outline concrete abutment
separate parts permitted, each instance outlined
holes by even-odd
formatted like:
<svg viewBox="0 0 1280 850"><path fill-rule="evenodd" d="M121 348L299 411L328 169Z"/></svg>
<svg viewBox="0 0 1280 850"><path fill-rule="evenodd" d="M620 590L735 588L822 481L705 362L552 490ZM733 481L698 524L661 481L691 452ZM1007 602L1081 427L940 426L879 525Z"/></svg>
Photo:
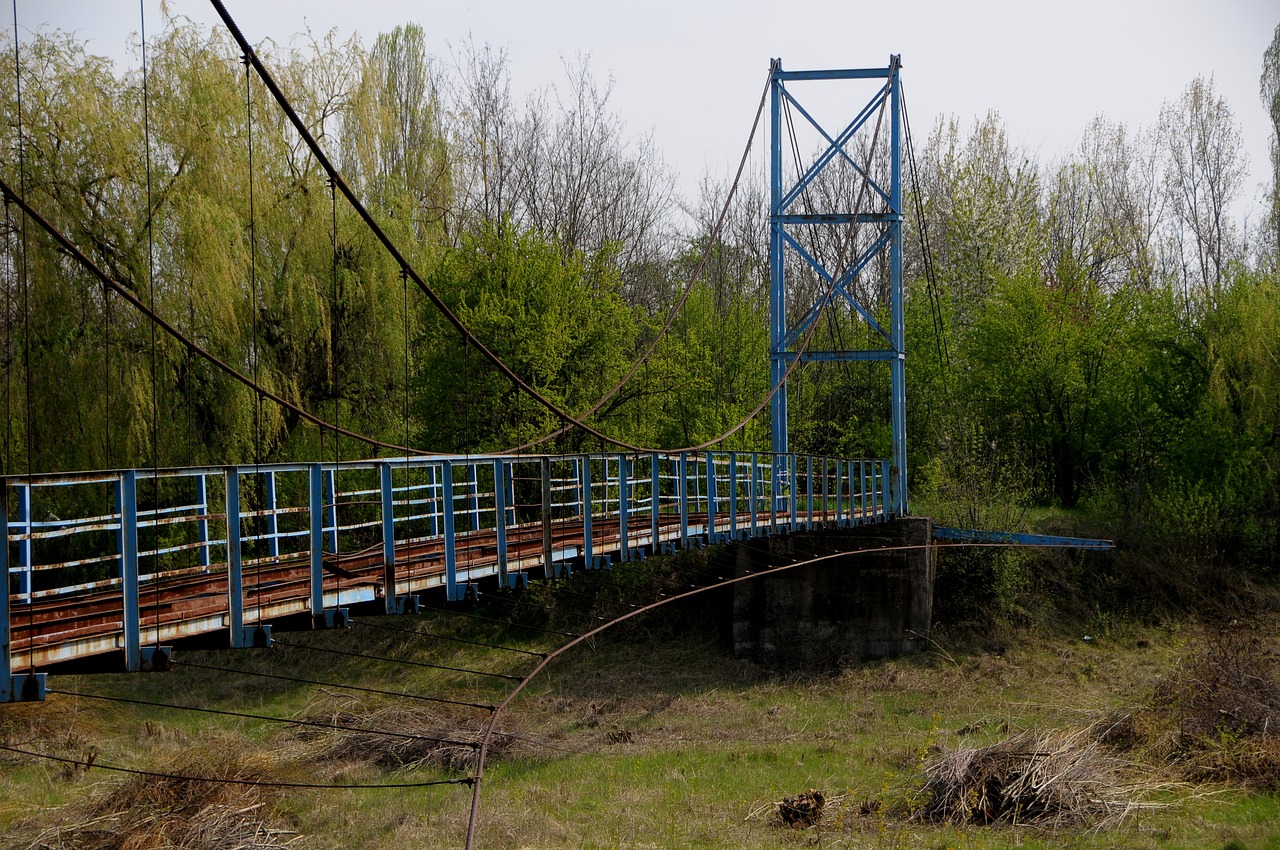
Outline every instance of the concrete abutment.
<svg viewBox="0 0 1280 850"><path fill-rule="evenodd" d="M849 659L881 658L916 652L925 648L931 626L935 565L930 543L932 522L926 517L900 517L887 523L835 529L816 529L738 543L735 555L736 575L840 552L839 556L734 585L732 633L734 655L767 665L826 665Z"/></svg>

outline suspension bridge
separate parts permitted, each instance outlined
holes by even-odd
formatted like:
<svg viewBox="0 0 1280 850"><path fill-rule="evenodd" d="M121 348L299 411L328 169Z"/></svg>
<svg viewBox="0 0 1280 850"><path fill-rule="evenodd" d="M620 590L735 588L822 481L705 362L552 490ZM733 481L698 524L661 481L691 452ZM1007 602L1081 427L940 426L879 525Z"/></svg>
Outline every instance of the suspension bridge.
<svg viewBox="0 0 1280 850"><path fill-rule="evenodd" d="M215 640L230 650L269 646L279 628L341 629L356 608L392 615L417 613L426 599L459 604L486 592L708 545L885 525L908 516L904 308L902 280L904 115L898 56L881 68L789 72L773 60L756 122L767 108L770 131L770 358L770 390L751 414L714 441L677 448L640 447L611 437L586 421L655 350L655 339L619 384L580 416L557 406L488 348L430 287L340 174L222 3L211 1L244 57L296 134L376 241L470 346L521 392L610 451L539 455L536 443L492 454L432 455L342 430L211 354L103 268L36 209L22 191L22 126L17 159L0 168L5 203L19 212L24 235L52 240L68 262L185 349L252 389L259 405L271 402L332 433L363 440L376 456L365 459L63 472L30 470L0 479L0 565L9 581L0 601L0 703L44 699L49 669L166 670L185 640ZM877 363L890 369L890 455L882 458L834 457L793 452L789 442L787 382L804 363ZM832 132L815 119L788 85L840 81L870 84L871 95L852 119ZM820 350L809 346L821 317L837 302L862 318L879 348ZM809 163L784 164L785 125L795 114L817 131L821 150ZM771 451L727 450L721 444L768 408ZM860 274L882 259L887 270L886 304L868 304L856 285ZM940 529L938 538L1095 546L1090 542ZM853 179L855 203L828 198L814 188L836 167ZM472 842L479 785L491 724L482 743L467 847ZM815 248L824 237L835 240L834 259ZM800 274L822 285L805 288L794 284Z"/></svg>
<svg viewBox="0 0 1280 850"><path fill-rule="evenodd" d="M387 614L416 611L420 594L438 592L452 603L475 595L484 582L513 586L680 549L804 529L884 522L906 513L905 356L902 329L901 107L898 58L882 69L789 72L773 61L756 125L768 102L771 129L771 391L751 415L768 408L773 434L772 452L721 451L715 441L675 450L655 450L612 438L549 401L486 347L427 284L344 180L222 3L212 3L253 70L341 195L403 271L454 326L511 383L568 423L619 452L581 455L511 453L449 457L407 455L408 448L365 440L380 453L399 448L399 457L341 461L7 475L0 498L0 552L10 589L0 606L0 630L9 637L0 653L0 701L41 697L44 667L95 657L131 671L166 668L173 643L210 633L225 633L228 648L269 644L272 623L308 617L313 628L341 626L351 605L379 604ZM893 455L889 459L832 458L793 453L788 449L787 378L805 361L877 361L890 364ZM206 351L100 266L29 203L22 190L23 127L19 127L17 180L0 179L7 205L21 211L24 240L29 229L52 241L86 272L178 343L253 389L259 402L272 401L334 433L347 433L264 387ZM837 132L827 132L788 89L788 82L871 80L874 93L854 119ZM871 351L810 351L808 344L819 318L835 299L851 305L886 345ZM817 129L827 148L807 168L798 163L789 173L782 160L784 122L794 109ZM890 258L888 328L863 304L850 286L867 264L887 251ZM843 166L859 179L855 211L816 207L810 189L828 170ZM800 268L826 283L808 307L797 300L787 278ZM837 266L830 269L819 258L812 232L843 233ZM888 174L873 176L873 162L888 123ZM851 141L871 131L869 147L855 152ZM146 95L146 43L143 23L143 104ZM804 307L799 323L789 323L787 310Z"/></svg>

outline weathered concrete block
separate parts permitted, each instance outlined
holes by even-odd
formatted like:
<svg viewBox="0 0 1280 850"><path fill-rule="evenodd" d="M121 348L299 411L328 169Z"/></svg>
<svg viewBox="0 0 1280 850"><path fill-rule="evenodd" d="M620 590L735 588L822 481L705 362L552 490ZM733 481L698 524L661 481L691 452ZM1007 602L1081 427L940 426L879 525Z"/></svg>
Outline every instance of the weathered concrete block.
<svg viewBox="0 0 1280 850"><path fill-rule="evenodd" d="M734 585L732 636L736 656L767 664L825 665L851 658L879 658L922 650L930 632L935 568L929 545L932 525L927 517L906 517L885 524L797 532L737 546L736 574L837 553L835 557Z"/></svg>

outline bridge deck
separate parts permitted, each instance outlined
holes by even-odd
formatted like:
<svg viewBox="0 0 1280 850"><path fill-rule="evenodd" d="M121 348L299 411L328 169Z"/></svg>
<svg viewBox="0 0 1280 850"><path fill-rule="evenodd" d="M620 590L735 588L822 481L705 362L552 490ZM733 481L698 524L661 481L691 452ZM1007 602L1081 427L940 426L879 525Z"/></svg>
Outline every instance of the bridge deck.
<svg viewBox="0 0 1280 850"><path fill-rule="evenodd" d="M7 498L0 527L18 557L7 566L18 587L7 596L9 672L124 651L128 669L138 669L142 648L226 630L232 645L248 645L258 624L382 600L387 611L400 610L403 598L438 589L446 599L459 599L481 578L512 584L524 576L543 577L713 541L761 535L800 526L866 522L887 519L886 462L725 453L678 455L494 457L122 472L5 480L19 507L12 521ZM79 518L62 520L49 507L78 507ZM84 492L115 502L108 509L85 502Z"/></svg>

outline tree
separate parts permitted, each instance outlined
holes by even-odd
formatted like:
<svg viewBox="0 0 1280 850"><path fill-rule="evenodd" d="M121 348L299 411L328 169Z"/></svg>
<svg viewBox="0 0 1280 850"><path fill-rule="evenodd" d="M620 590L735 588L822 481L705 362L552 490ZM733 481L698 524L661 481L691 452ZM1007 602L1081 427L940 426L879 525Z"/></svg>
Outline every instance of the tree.
<svg viewBox="0 0 1280 850"><path fill-rule="evenodd" d="M1268 231L1274 262L1280 263L1280 25L1277 25L1272 42L1264 53L1263 70L1260 81L1260 91L1264 106L1267 110L1271 121L1270 155L1272 167L1272 185L1270 195L1269 224Z"/></svg>
<svg viewBox="0 0 1280 850"><path fill-rule="evenodd" d="M1228 264L1239 256L1239 236L1229 208L1241 189L1247 168L1240 133L1229 105L1214 90L1212 79L1198 77L1190 83L1176 103L1166 103L1160 112L1159 139L1167 159L1164 179L1166 196L1172 216L1169 244L1189 308L1213 309L1222 299Z"/></svg>
<svg viewBox="0 0 1280 850"><path fill-rule="evenodd" d="M464 234L462 245L446 254L428 281L476 336L529 384L565 408L582 409L594 402L621 374L633 344L634 326L619 293L621 285L606 256L564 252L537 234L489 226L474 234ZM432 310L422 319L422 331L417 341L417 395L421 445L444 451L499 450L548 433L563 424L496 371ZM613 411L604 411L596 420L609 425Z"/></svg>

